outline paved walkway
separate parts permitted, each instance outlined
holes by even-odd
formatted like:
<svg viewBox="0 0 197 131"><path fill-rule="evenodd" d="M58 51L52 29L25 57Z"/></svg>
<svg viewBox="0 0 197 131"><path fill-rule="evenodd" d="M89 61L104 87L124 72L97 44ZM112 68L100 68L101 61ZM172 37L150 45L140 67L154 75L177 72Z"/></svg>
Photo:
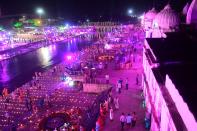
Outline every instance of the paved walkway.
<svg viewBox="0 0 197 131"><path fill-rule="evenodd" d="M131 115L133 111L135 111L137 116L137 120L136 125L135 127L131 127L129 128L126 124L125 129L127 131L131 131L129 130L136 131L145 131L144 124L145 109L142 106L142 102L143 98L141 96L142 90L140 86L138 85L136 85L136 79L137 73L141 74L142 70L142 66L141 62L139 62L135 64L135 67L129 70L115 70L113 69L113 65L110 65L108 70L104 71L107 75L108 72L110 76L110 83L113 83L115 86L118 80L118 79L122 78L123 80L123 89L121 90L121 94L116 93L115 88L114 86L112 96L114 97L118 96L119 97L119 101L120 107L118 110L114 110L114 120L112 121L109 120L109 112L106 119L105 124L104 131L117 131L121 130L121 128L119 118L123 111L124 112L126 116L129 112ZM128 77L129 83L129 90L126 90L125 87L125 82L127 77Z"/></svg>

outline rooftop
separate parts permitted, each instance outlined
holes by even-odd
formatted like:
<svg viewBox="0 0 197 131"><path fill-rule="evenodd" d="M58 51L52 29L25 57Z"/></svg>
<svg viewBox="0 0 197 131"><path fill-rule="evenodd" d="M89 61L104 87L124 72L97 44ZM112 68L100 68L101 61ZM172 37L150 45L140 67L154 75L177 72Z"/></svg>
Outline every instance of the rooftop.
<svg viewBox="0 0 197 131"><path fill-rule="evenodd" d="M181 63L179 62L188 63L196 63L197 61L197 56L196 52L197 46L197 39L196 35L192 35L183 33L169 33L167 38L157 38L151 39L153 38L147 38L149 45L157 59L156 63L157 62L161 64L168 64L172 62L173 63Z"/></svg>
<svg viewBox="0 0 197 131"><path fill-rule="evenodd" d="M197 65L195 64L170 64L172 65L167 65L159 67L159 72L160 70L161 75L163 78L164 81L166 74L168 74L170 78L178 90L180 95L181 95L183 99L187 104L189 108L189 109L193 114L196 120L197 120L197 105L196 107L197 101L196 102L197 98L197 85L196 81L197 67L196 69Z"/></svg>
<svg viewBox="0 0 197 131"><path fill-rule="evenodd" d="M157 59L156 63L158 63L161 65L155 70L159 71L159 77L157 74L156 78L158 82L164 84L166 75L167 73L179 92L183 99L187 104L189 108L189 109L193 114L196 120L197 120L197 105L196 107L197 101L196 102L197 96L197 85L196 80L197 68L197 41L196 37L197 38L195 34L192 35L187 33L183 33L179 32L180 33L172 33L167 35L169 36L165 39L159 38L153 38L155 39L148 38L147 41L154 54Z"/></svg>

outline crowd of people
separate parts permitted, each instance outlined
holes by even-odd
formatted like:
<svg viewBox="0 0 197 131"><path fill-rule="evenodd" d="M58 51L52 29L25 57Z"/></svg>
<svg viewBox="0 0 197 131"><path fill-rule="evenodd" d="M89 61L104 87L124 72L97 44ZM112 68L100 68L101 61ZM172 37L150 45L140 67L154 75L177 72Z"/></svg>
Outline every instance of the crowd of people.
<svg viewBox="0 0 197 131"><path fill-rule="evenodd" d="M112 91L110 91L108 97L108 98L105 102L100 105L100 115L97 121L95 130L98 131L102 130L103 127L105 122L104 122L107 117L108 114L109 116L110 121L114 121L114 113L121 108L123 108L124 107L120 107L119 98L119 96L118 95L114 97L112 93ZM124 130L125 128L125 126L129 128L135 127L137 119L137 116L135 111L131 112L133 113L129 112L127 115L124 113L121 114L120 119L121 130ZM121 89L122 91L124 86L125 90L128 90L129 86L128 82L129 80L127 77L125 80L125 84L123 87L123 80L121 77L117 82L116 90L117 90L116 94L121 94ZM136 77L136 85L139 85L139 74L137 74ZM106 82L108 82L107 80Z"/></svg>
<svg viewBox="0 0 197 131"><path fill-rule="evenodd" d="M131 43L128 44L128 41L125 42L125 40L120 38L119 40L113 41L108 39L106 40L105 38L105 42L112 46L112 50L108 49L108 54L112 52L114 57L113 61L115 62L115 68L113 69L119 69L117 70L123 69L123 70L127 69L131 69L133 64L139 62L138 57L139 55L138 48L142 48L140 44L140 36L136 34L133 39ZM120 104L119 96L121 95L123 90L129 90L130 87L131 89L131 85L129 85L129 81L130 81L128 77L124 78L119 78L115 84L114 82L115 92L112 93L112 91L109 93L108 100L104 103L101 106L101 114L98 119L96 123L96 127L95 130L98 131L103 130L105 123L106 119L109 119L112 123L117 124L112 121L118 117L114 117L117 111L119 112L125 107L121 107ZM122 113L119 118L120 124L120 129L122 130L130 128L131 129L135 127L138 120L137 115L135 111L131 111L129 112L122 112ZM138 72L135 77L135 82L136 86L140 86L141 85L140 80L140 75ZM106 83L110 83L110 73L106 73L105 76ZM141 30L137 30L141 28L135 28L133 33L139 32L139 34L140 34ZM130 66L128 67L126 66L129 62ZM111 36L114 35L118 35L116 34L110 34ZM109 64L111 61L108 60ZM135 43L134 41L135 38ZM123 65L125 66L120 66ZM109 67L112 68L114 67Z"/></svg>
<svg viewBox="0 0 197 131"><path fill-rule="evenodd" d="M84 110L88 110L90 106L96 99L99 95L91 94L84 94L80 92L69 93L64 91L63 89L59 88L62 81L61 77L65 75L66 69L72 70L72 72L76 70L82 72L73 75L81 75L85 80L82 82L87 83L94 83L99 84L97 76L104 73L103 70L113 67L109 67L108 63L115 61L116 66L122 63L131 63L136 61L131 58L132 55L136 53L136 48L134 44L118 43L119 42L113 43L108 36L101 39L94 44L81 51L74 53L74 57L78 58L79 62L79 67L70 66L69 68L64 68L69 64L64 62L43 73L39 72L39 73L36 72L33 79L30 83L26 84L9 94L5 87L3 91L3 97L0 98L0 105L4 105L1 107L0 115L1 115L7 118L5 122L2 118L0 123L0 127L6 127L16 122L19 122L20 128L26 128L25 125L26 124L37 128L40 119L45 117L52 112L57 111L61 108L65 109L70 108L79 108ZM117 82L115 89L118 95L114 95L111 90L109 93L108 98L104 102L100 103L100 111L98 119L96 123L96 129L97 131L101 130L102 125L104 125L104 121L107 117L109 112L109 118L112 122L114 119L114 114L116 110L120 110L120 103L119 99L118 94L121 94L124 86L127 91L129 88L129 78L120 78ZM126 116L124 112L120 117L121 127L123 130L126 124L130 127L134 127L137 121L137 117L135 112L130 112ZM103 78L105 84L110 84L110 74L106 73ZM18 121L14 121L19 115L24 119L25 124ZM106 42L113 47L110 50L105 48ZM114 56L103 60L98 58L101 56ZM139 73L136 77L136 84L139 85ZM26 116L26 112L30 112L31 116ZM42 110L51 110L51 112L45 112ZM19 108L16 108L16 105L19 105ZM125 81L125 85L123 85L123 81Z"/></svg>
<svg viewBox="0 0 197 131"><path fill-rule="evenodd" d="M126 116L125 113L122 113L120 117L121 128L123 131L126 124L129 128L131 127L135 127L137 119L136 114L136 112L134 112L133 111L132 116L129 112Z"/></svg>
<svg viewBox="0 0 197 131"><path fill-rule="evenodd" d="M65 82L60 78L65 75L67 63L63 62L44 72L36 72L32 80L21 87L10 93L9 94L8 88L4 88L2 92L2 97L0 97L0 115L4 117L1 117L7 119L0 119L0 128L7 128L13 125L15 125L14 127L26 129L33 128L38 128L39 120L44 118L51 113L59 110L63 108L65 110L73 108L80 108L84 112L89 109L94 102L98 96L97 94L90 94L84 93L78 90L69 92L65 89L72 89L74 88L66 88L67 85L59 83ZM45 110L50 110L47 112L42 112ZM18 118L26 120L18 120ZM88 56L85 53L84 56ZM43 115L37 115L41 113ZM78 57L83 57L82 55ZM20 126L16 126L19 124ZM18 107L15 106L18 105Z"/></svg>

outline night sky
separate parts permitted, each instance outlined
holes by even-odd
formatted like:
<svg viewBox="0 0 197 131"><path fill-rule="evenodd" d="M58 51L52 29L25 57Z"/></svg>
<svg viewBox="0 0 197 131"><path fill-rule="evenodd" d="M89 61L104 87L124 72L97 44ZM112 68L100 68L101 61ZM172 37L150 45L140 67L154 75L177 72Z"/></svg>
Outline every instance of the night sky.
<svg viewBox="0 0 197 131"><path fill-rule="evenodd" d="M131 8L133 9L135 14L141 14L145 11L152 8L154 4L157 10L161 9L170 1L171 4L174 9L178 11L181 11L186 2L190 1L192 0L0 0L0 6L2 11L2 15L12 15L25 13L26 14L35 14L35 8L38 7L42 7L45 9L47 18L48 17L62 17L68 19L81 19L85 18L93 19L106 16L109 17L115 17L120 18L127 15L127 9Z"/></svg>

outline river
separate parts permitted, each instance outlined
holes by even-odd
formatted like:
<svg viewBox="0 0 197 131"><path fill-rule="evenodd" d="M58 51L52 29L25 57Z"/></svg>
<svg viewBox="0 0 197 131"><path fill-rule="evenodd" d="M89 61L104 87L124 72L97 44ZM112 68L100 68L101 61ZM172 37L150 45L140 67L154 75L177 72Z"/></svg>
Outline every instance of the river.
<svg viewBox="0 0 197 131"><path fill-rule="evenodd" d="M24 84L32 79L32 77L36 71L44 71L54 65L64 61L65 57L66 54L69 53L79 51L93 43L93 40L89 39L83 40L85 39L78 38L74 38L68 42L64 42L58 43L44 47L38 49L21 55L19 55L13 58L3 61L0 62L0 92L4 87L8 87L9 91L12 91Z"/></svg>

